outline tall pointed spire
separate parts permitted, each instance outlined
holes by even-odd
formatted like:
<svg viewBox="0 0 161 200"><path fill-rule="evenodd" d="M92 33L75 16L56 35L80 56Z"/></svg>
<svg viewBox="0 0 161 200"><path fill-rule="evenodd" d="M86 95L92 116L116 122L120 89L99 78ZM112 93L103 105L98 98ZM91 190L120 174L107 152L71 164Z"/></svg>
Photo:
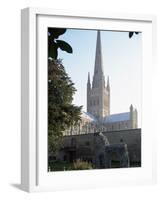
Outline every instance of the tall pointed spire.
<svg viewBox="0 0 161 200"><path fill-rule="evenodd" d="M107 76L107 88L109 91L110 87L109 76Z"/></svg>
<svg viewBox="0 0 161 200"><path fill-rule="evenodd" d="M90 83L90 72L88 72L88 79L87 83Z"/></svg>
<svg viewBox="0 0 161 200"><path fill-rule="evenodd" d="M107 76L107 85L109 85L109 76Z"/></svg>
<svg viewBox="0 0 161 200"><path fill-rule="evenodd" d="M105 87L105 79L103 69L102 53L101 44L101 34L99 30L98 29L97 34L96 49L95 56L94 73L92 83L92 88L90 82L90 76L88 72L87 91L87 112L88 112L100 120L104 119L102 118L110 114L110 89L107 89L106 85ZM109 79L108 82L108 87L110 87L109 83Z"/></svg>
<svg viewBox="0 0 161 200"><path fill-rule="evenodd" d="M99 80L103 80L104 76L103 73L103 69L102 54L101 39L100 30L98 30L97 33L96 49L95 58L94 74L93 81L93 85L94 87L98 86L98 82Z"/></svg>
<svg viewBox="0 0 161 200"><path fill-rule="evenodd" d="M100 30L98 30L97 33L97 37L96 48L95 61L95 65L94 74L100 73L101 75L103 73L102 58L102 51L101 47L102 49L101 45L101 41Z"/></svg>
<svg viewBox="0 0 161 200"><path fill-rule="evenodd" d="M89 71L88 73L88 77L87 84L87 92L91 90L90 75Z"/></svg>

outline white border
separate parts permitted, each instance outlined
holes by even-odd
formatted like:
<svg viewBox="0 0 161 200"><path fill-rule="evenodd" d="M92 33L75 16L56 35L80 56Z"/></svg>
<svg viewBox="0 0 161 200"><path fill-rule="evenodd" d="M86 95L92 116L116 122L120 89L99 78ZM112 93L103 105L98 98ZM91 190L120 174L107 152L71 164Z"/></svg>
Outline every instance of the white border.
<svg viewBox="0 0 161 200"><path fill-rule="evenodd" d="M152 33L154 35L154 27L155 17L151 16L143 16L116 14L92 13L63 11L48 9L29 8L22 10L22 138L21 142L22 148L22 176L21 184L23 189L27 191L54 190L96 187L105 187L108 185L116 185L126 183L130 184L149 183L155 182L156 177L155 162L151 160L156 156L151 156L154 149L151 141L153 140L151 135L152 127L151 125L152 119L151 101L149 93L152 84L149 83L152 71L152 44ZM47 69L45 73L44 66L48 66L46 61L47 55L47 44L44 38L45 31L48 26L61 26L68 27L69 21L72 26L78 28L107 29L107 23L111 30L130 30L141 31L144 33L143 38L143 46L146 51L143 51L143 81L143 95L144 99L143 108L144 111L143 116L149 116L149 118L145 117L143 119L142 130L145 143L144 143L142 151L151 157L147 161L147 156L143 156L143 160L145 164L141 169L130 169L98 170L75 172L69 172L47 173L45 163L47 147L43 143L47 144L47 138L42 137L46 134L41 134L41 130L46 130L46 124L42 123L44 118L45 108L41 105L46 105L44 92L47 92L47 85L41 84L42 82L47 84L46 77L47 79ZM37 48L36 44L39 44L40 39L42 46ZM41 30L40 34L37 38L37 30ZM43 57L40 62L39 57ZM145 136L144 132L149 133ZM40 105L42 109L38 109ZM149 97L147 102L146 97ZM37 120L39 117L39 124ZM37 20L38 18L42 20Z"/></svg>

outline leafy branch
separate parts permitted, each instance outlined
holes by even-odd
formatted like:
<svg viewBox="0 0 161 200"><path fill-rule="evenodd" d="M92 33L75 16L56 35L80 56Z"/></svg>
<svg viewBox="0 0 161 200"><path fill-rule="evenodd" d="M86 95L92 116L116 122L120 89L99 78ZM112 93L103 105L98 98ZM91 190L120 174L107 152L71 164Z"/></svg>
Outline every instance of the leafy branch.
<svg viewBox="0 0 161 200"><path fill-rule="evenodd" d="M129 32L129 38L130 38L135 34L139 34L139 32Z"/></svg>
<svg viewBox="0 0 161 200"><path fill-rule="evenodd" d="M59 47L62 51L66 51L68 53L73 53L73 50L71 46L66 42L62 40L58 40L59 36L65 33L67 29L63 28L49 28L48 31L48 57L50 57L54 59L57 59L58 55L58 51Z"/></svg>

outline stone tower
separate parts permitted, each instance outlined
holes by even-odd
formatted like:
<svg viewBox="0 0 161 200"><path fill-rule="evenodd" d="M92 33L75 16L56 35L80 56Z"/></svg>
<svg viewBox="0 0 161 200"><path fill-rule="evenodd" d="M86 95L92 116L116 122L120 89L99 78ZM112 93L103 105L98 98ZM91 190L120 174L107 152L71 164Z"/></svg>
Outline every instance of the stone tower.
<svg viewBox="0 0 161 200"><path fill-rule="evenodd" d="M137 120L138 122L137 117L138 119L137 114L137 109L134 109L133 105L131 103L130 110L130 128L133 129L137 128L138 127L138 123Z"/></svg>
<svg viewBox="0 0 161 200"><path fill-rule="evenodd" d="M90 76L90 75L88 72L87 91L87 112L91 114L96 117L96 118L101 120L104 117L108 115L110 115L110 88L109 77L108 77L106 86L105 84L105 79L103 70L102 53L101 44L101 40L100 31L98 31L97 34L96 50L95 57L95 62L93 80L91 85Z"/></svg>

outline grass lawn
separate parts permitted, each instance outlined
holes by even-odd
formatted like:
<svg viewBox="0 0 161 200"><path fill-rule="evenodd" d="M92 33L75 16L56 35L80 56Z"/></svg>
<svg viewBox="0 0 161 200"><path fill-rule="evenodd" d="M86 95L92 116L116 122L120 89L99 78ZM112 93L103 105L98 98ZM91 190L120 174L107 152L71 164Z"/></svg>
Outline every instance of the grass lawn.
<svg viewBox="0 0 161 200"><path fill-rule="evenodd" d="M61 162L55 161L57 162L49 162L49 165L50 171L59 171L72 170L73 165L74 164L65 162Z"/></svg>
<svg viewBox="0 0 161 200"><path fill-rule="evenodd" d="M91 163L84 161L82 161L78 159L78 160L72 163L60 161L50 161L49 163L49 167L50 171L59 171L74 170L79 170L88 169L92 169L93 167Z"/></svg>

